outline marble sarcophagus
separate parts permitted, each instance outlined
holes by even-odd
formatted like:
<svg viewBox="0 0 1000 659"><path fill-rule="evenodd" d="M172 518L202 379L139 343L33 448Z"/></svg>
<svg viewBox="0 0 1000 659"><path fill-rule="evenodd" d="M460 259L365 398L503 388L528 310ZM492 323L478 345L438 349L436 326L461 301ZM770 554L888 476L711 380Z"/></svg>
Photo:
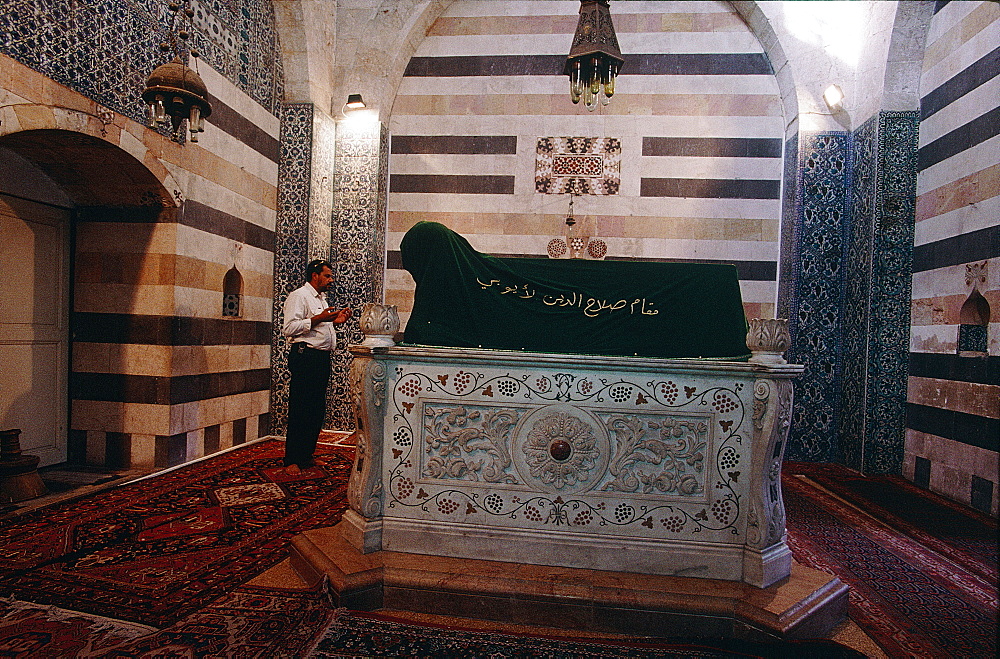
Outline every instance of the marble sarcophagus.
<svg viewBox="0 0 1000 659"><path fill-rule="evenodd" d="M362 553L381 551L736 581L764 588L788 576L791 568L780 483L781 463L790 422L793 378L803 370L779 357L788 340L783 321L751 321L750 346L755 355L747 362L588 356L511 351L383 345L392 341L374 339L352 349L351 387L356 410L358 451L348 490L350 506L340 527L344 537Z"/></svg>

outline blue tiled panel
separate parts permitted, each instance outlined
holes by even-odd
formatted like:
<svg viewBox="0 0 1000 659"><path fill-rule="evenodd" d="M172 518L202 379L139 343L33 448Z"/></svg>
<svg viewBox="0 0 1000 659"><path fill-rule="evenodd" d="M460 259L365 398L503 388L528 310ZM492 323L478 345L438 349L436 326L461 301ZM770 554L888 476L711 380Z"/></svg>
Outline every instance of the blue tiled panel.
<svg viewBox="0 0 1000 659"><path fill-rule="evenodd" d="M281 332L282 307L288 293L302 284L308 256L308 227L312 147L313 117L314 107L309 103L283 105L281 112L281 157L279 165L278 204L275 234L273 326L271 361L271 396L270 417L272 434L284 434L287 422L288 385L289 377L287 366L287 343Z"/></svg>
<svg viewBox="0 0 1000 659"><path fill-rule="evenodd" d="M343 328L346 343L359 343L364 339L357 321L366 302L382 303L385 248L388 151L388 130L383 124L351 125L345 122L337 126L335 165L333 236L330 256L336 267L335 298L353 310L354 316ZM327 420L328 427L340 429L354 429L354 420L348 387L349 355L341 352L335 355L333 382Z"/></svg>
<svg viewBox="0 0 1000 659"><path fill-rule="evenodd" d="M848 133L822 133L803 136L800 143L799 169L801 174L796 207L798 212L791 268L795 282L789 306L789 316L792 345L788 352L790 361L804 364L807 370L797 381L791 433L786 455L790 460L835 461L840 457L836 439L839 414L844 267L846 243L845 230L850 218L851 139Z"/></svg>
<svg viewBox="0 0 1000 659"><path fill-rule="evenodd" d="M167 10L167 0L76 0L72 2L45 0L4 0L0 18L0 52L115 111L142 123L146 121L146 110L140 98L146 79L155 67L171 59L174 54L161 52L158 46L166 37L173 14ZM196 28L191 31L191 44L200 51L203 60L224 75L265 108L276 114L283 94L282 73L272 3L268 0L240 0L238 12L233 0L199 0L217 22L236 35L235 49L227 49Z"/></svg>
<svg viewBox="0 0 1000 659"><path fill-rule="evenodd" d="M790 459L837 461L867 473L898 473L902 464L906 406L910 292L917 155L917 112L881 112L851 134L825 134L803 138L799 216L793 252L794 291L791 304L792 360L807 365L806 374L798 381L792 433L788 449Z"/></svg>
<svg viewBox="0 0 1000 659"><path fill-rule="evenodd" d="M839 447L844 464L859 471L862 465L867 418L865 413L867 392L869 333L870 325L873 230L876 215L878 132L878 119L874 117L858 128L853 137L853 161L854 165L852 198L853 206L847 251L843 340L843 377Z"/></svg>
<svg viewBox="0 0 1000 659"><path fill-rule="evenodd" d="M794 267L796 226L798 217L798 206L796 202L798 198L797 178L798 168L798 134L787 139L784 146L782 214L780 236L780 256L777 299L775 318L790 319L790 307L797 275Z"/></svg>
<svg viewBox="0 0 1000 659"><path fill-rule="evenodd" d="M881 112L879 118L878 153L878 179L872 251L872 274L868 363L869 370L866 414L865 448L861 470L866 473L900 473L904 447L908 366L911 285L916 193L918 133L919 120L917 111L907 112Z"/></svg>

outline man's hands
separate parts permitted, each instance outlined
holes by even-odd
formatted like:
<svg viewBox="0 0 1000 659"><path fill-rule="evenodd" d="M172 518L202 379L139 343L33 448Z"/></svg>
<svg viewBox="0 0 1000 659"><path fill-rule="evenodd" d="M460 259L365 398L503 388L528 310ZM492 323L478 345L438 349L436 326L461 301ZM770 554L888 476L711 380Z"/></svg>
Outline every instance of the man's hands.
<svg viewBox="0 0 1000 659"><path fill-rule="evenodd" d="M351 317L352 313L349 308L345 308L338 310L333 307L329 307L320 313L310 318L312 327L322 322L332 322L335 324L341 324L345 322Z"/></svg>

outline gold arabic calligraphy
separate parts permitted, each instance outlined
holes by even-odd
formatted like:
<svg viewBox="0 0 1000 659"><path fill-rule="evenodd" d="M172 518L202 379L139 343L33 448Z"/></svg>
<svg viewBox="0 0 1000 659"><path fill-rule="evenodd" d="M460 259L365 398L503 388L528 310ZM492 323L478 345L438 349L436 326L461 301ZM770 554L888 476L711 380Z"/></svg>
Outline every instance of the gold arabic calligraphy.
<svg viewBox="0 0 1000 659"><path fill-rule="evenodd" d="M543 294L539 298L544 305L551 307L576 307L582 310L584 315L591 318L599 316L604 311L612 312L627 308L630 314L657 315L660 311L653 308L653 304L645 298L637 298L631 301L625 299L609 302L608 300L589 297L574 291L570 294L565 293L553 294ZM486 282L476 279L482 289L494 288L502 295L511 295L524 299L536 299L536 291L527 284L515 285L506 285L497 279L491 279Z"/></svg>

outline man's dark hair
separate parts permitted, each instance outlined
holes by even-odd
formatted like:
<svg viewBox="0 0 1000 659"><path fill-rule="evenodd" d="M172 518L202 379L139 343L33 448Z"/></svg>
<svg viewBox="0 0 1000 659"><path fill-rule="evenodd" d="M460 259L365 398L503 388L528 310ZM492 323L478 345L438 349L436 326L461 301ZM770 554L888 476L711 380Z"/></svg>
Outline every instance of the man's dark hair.
<svg viewBox="0 0 1000 659"><path fill-rule="evenodd" d="M311 280L313 274L320 274L325 266L326 267L333 271L333 266L328 260L318 259L309 262L306 269L306 279Z"/></svg>

